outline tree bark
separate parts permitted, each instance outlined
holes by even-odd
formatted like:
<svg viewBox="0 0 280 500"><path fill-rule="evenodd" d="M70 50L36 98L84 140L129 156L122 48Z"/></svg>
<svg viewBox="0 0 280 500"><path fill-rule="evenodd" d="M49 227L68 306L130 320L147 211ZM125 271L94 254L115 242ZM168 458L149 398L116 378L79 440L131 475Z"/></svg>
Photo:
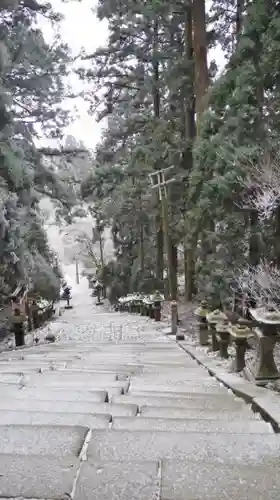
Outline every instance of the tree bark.
<svg viewBox="0 0 280 500"><path fill-rule="evenodd" d="M195 112L194 81L194 69L193 65L194 61L193 38L193 18L191 5L186 8L185 27L185 57L190 68L189 73L189 82L187 91L185 97L186 108L185 113L185 118L183 127L183 131L187 146L182 155L182 162L184 170L186 170L189 176L193 168L193 145L196 133ZM194 271L195 267L196 239L192 240L193 245L189 245L189 235L190 233L187 222L187 207L186 205L185 214L186 220L185 233L186 233L184 245L184 267L185 289L185 296L186 300L191 300L193 295L195 292L195 275Z"/></svg>
<svg viewBox="0 0 280 500"><path fill-rule="evenodd" d="M209 78L207 60L207 52L208 48L207 43L206 18L206 11L205 0L193 0L192 9L193 42L194 60L195 73L194 80L195 108L196 114L196 137L198 137L200 133L200 127L201 117L208 104L208 96ZM195 254L197 247L198 234L194 234L191 239L192 243L192 247L193 255L191 259L189 255L188 257L187 265L188 271L192 277L194 283L195 275ZM190 299L191 297L191 290L189 284L185 295ZM211 225L215 226L215 221L211 221Z"/></svg>
<svg viewBox="0 0 280 500"><path fill-rule="evenodd" d="M207 63L207 45L206 22L206 17L205 0L193 0L193 7L192 11L193 19L193 43L195 67L195 86L196 106L197 128L199 124L200 118L207 105L207 101L206 100L209 83L209 79Z"/></svg>
<svg viewBox="0 0 280 500"><path fill-rule="evenodd" d="M249 264L252 266L256 266L259 264L260 260L260 244L259 240L258 223L258 214L256 210L251 210L249 216L250 224L250 228L249 251Z"/></svg>
<svg viewBox="0 0 280 500"><path fill-rule="evenodd" d="M153 37L153 106L154 116L157 121L160 117L160 103L159 80L159 72L158 49L158 21L156 18L154 22ZM157 256L156 260L157 264L156 268L157 278L159 281L163 281L164 257L164 240L162 219L161 212L161 205L158 194L157 196L158 214L156 218L156 226L157 230L156 239L156 248Z"/></svg>
<svg viewBox="0 0 280 500"><path fill-rule="evenodd" d="M170 283L171 285L170 296L171 300L177 300L177 295L178 283L177 279L178 267L178 251L177 246L170 241L171 249L171 269L170 267L171 275Z"/></svg>
<svg viewBox="0 0 280 500"><path fill-rule="evenodd" d="M276 266L280 269L280 206L277 206L275 213L275 232L274 234L275 236L273 248L274 250L274 261Z"/></svg>
<svg viewBox="0 0 280 500"><path fill-rule="evenodd" d="M244 0L237 0L236 9L236 39L235 46L237 46L239 41L240 36L242 32L243 26L243 20L244 4Z"/></svg>

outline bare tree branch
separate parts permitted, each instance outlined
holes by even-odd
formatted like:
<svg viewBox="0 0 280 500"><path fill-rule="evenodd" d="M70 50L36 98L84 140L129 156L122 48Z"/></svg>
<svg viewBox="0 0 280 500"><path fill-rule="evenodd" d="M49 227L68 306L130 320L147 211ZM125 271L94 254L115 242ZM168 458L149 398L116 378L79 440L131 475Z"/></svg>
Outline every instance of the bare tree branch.
<svg viewBox="0 0 280 500"><path fill-rule="evenodd" d="M271 218L280 201L280 158L276 156L272 159L270 154L264 154L262 159L258 163L246 164L247 177L244 179L239 179L245 190L244 196L242 202L242 208L247 208L257 210L260 220L265 220Z"/></svg>
<svg viewBox="0 0 280 500"><path fill-rule="evenodd" d="M280 285L280 271L277 267L265 260L264 260L257 266L253 267L249 266L246 268L241 270L237 282L238 286L243 295L253 299L258 307L271 307L275 309L279 309Z"/></svg>

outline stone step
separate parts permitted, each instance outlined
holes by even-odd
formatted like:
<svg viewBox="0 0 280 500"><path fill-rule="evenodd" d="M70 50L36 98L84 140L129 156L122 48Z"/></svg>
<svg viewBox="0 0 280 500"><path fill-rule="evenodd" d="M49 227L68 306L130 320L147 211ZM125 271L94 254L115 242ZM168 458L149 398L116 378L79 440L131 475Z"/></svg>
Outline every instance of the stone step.
<svg viewBox="0 0 280 500"><path fill-rule="evenodd" d="M105 414L109 414L113 416L135 416L137 412L138 408L136 405L121 404L99 403L80 401L79 402L73 401L55 401L55 402L47 400L31 399L21 399L4 397L0 399L0 410L27 411L61 413L88 413L92 415Z"/></svg>
<svg viewBox="0 0 280 500"><path fill-rule="evenodd" d="M115 371L121 371L136 372L136 374L141 373L145 375L149 375L156 374L161 375L168 374L176 372L177 375L181 377L194 374L203 374L204 377L208 376L208 372L202 368L196 368L185 366L180 365L179 367L173 368L169 366L145 365L139 362L131 363L127 362L124 358L122 363L117 364L107 363L104 366L94 360L93 360L90 365L88 359L84 359L79 361L70 361L66 362L67 369L72 369L79 370L82 368L91 371L91 370L98 371L98 367L101 372L107 372L108 370Z"/></svg>
<svg viewBox="0 0 280 500"><path fill-rule="evenodd" d="M69 374L74 374L76 373L81 374L85 373L92 374L94 378L98 376L101 377L105 374L105 379L107 374L113 377L114 377L114 381L121 381L128 382L130 374L125 372L117 374L114 372L104 371L100 369L95 369L97 370L85 368L84 369L80 368L58 368L60 369L51 370L57 373L59 371L58 376L61 372L66 375Z"/></svg>
<svg viewBox="0 0 280 500"><path fill-rule="evenodd" d="M144 364L139 361L138 357L126 357L120 353L118 356L109 358L104 356L96 357L98 356L93 357L89 355L85 355L72 357L68 357L62 353L60 357L48 357L50 358L42 357L38 357L34 355L33 359L29 358L23 361L28 363L41 362L39 361L46 362L53 364L66 363L68 367L75 366L80 366L97 367L101 367L104 365L106 368L112 366L117 366L130 365L138 367L138 366Z"/></svg>
<svg viewBox="0 0 280 500"><path fill-rule="evenodd" d="M1 472L0 479L1 499L9 499L13 498L18 499L41 499L46 498L50 500L56 500L70 497L76 475L81 462L74 456L61 458L53 456L0 455ZM69 427L66 431L69 432Z"/></svg>
<svg viewBox="0 0 280 500"><path fill-rule="evenodd" d="M215 394L228 394L227 389L216 384L204 385L203 384L193 385L191 382L187 384L181 385L170 384L168 385L152 385L136 383L132 380L130 386L130 391L132 392L136 391L137 392L143 391L147 392L152 392L157 393L159 397L163 393L178 393L182 394L187 393L192 393Z"/></svg>
<svg viewBox="0 0 280 500"><path fill-rule="evenodd" d="M46 426L12 425L0 425L0 455L5 454L34 455L53 455L59 457L67 455L73 455L78 456L81 450L89 428L83 427Z"/></svg>
<svg viewBox="0 0 280 500"><path fill-rule="evenodd" d="M40 368L44 370L53 368L54 369L61 369L66 368L66 362L58 362L52 363L48 361L44 360L16 360L10 360L0 362L0 370L4 372L7 371L17 372L21 372L25 370L32 370Z"/></svg>
<svg viewBox="0 0 280 500"><path fill-rule="evenodd" d="M19 384L22 382L23 378L23 373L21 372L12 372L8 373L2 373L0 379L1 380L0 385L0 390L1 388L1 383L6 384Z"/></svg>
<svg viewBox="0 0 280 500"><path fill-rule="evenodd" d="M98 371L102 365L102 372L126 373L131 374L137 374L143 372L143 366L139 363L133 363L135 364L122 362L118 363L120 364L112 363L105 364L95 363L89 364L88 361L82 361L78 362L77 361L73 362L67 362L66 366L69 369L79 369L82 365L86 369Z"/></svg>
<svg viewBox="0 0 280 500"><path fill-rule="evenodd" d="M144 377L151 376L154 374L157 376L163 376L172 375L174 372L181 377L194 374L202 374L205 376L209 376L208 371L202 367L196 366L198 367L190 366L181 366L174 368L169 365L163 366L154 365L150 364L151 365L144 365L142 372Z"/></svg>
<svg viewBox="0 0 280 500"><path fill-rule="evenodd" d="M148 406L155 407L167 407L183 409L197 408L206 409L213 409L219 411L239 411L246 407L246 405L241 399L237 400L227 395L215 397L208 396L197 398L185 397L181 399L179 398L171 398L156 396L139 396L127 393L119 396L113 396L112 401L116 403L137 404L139 408Z"/></svg>
<svg viewBox="0 0 280 500"><path fill-rule="evenodd" d="M181 500L224 500L228 499L235 500L275 500L279 499L280 481L279 466L277 472L277 460L267 465L260 463L256 466L248 464L244 465L229 463L218 463L210 459L201 462L186 460L179 461L175 460L162 462L162 477L161 500L168 500L172 499Z"/></svg>
<svg viewBox="0 0 280 500"><path fill-rule="evenodd" d="M114 353L116 347L115 344L99 341L86 342L80 341L67 341L69 342L60 341L59 343L51 344L43 344L36 346L31 347L30 350L43 352L48 351L70 350L74 351L81 350L88 352L95 350L102 350L108 352L113 351ZM153 339L143 342L138 341L135 339L134 341L124 340L122 342L121 347L124 351L129 350L133 351L138 350L144 351L145 350L149 350L151 353L153 350L168 351L173 351L178 353L177 346L173 342L161 340L156 341Z"/></svg>
<svg viewBox="0 0 280 500"><path fill-rule="evenodd" d="M134 417L119 417L113 418L112 428L115 429L133 431L152 431L179 432L219 433L230 434L273 434L273 429L269 423L259 420L244 420L237 416L235 420L225 420L221 419L217 421L215 419L199 420L195 418L191 419L161 418L140 416Z"/></svg>
<svg viewBox="0 0 280 500"><path fill-rule="evenodd" d="M0 366L0 374L5 373L13 373L21 369L21 373L25 375L30 374L42 373L46 377L50 372L54 372L58 375L59 373L74 375L76 372L80 377L83 373L88 376L92 375L93 379L100 377L104 375L104 378L109 380L109 378L114 381L117 381L117 376L116 371L112 371L97 369L86 368L82 366L75 368L67 368L65 362L65 366L56 366L51 364L45 363L38 363L31 365L26 363L20 362L11 367L8 363L5 367Z"/></svg>
<svg viewBox="0 0 280 500"><path fill-rule="evenodd" d="M163 358L163 354L164 354L164 359L166 359L166 361L173 360L185 362L188 361L193 364L197 363L189 356L185 354L181 350L174 348L176 349L167 349L163 352L162 350L158 349L152 351L149 349L143 350L141 349L140 357L146 360L161 359Z"/></svg>
<svg viewBox="0 0 280 500"><path fill-rule="evenodd" d="M147 417L170 418L176 418L180 419L191 418L203 419L218 420L222 419L233 420L237 418L240 419L255 420L256 416L253 412L245 407L245 405L243 409L237 408L222 409L216 408L197 408L193 407L182 409L184 408L161 407L143 406L141 409L141 415Z"/></svg>
<svg viewBox="0 0 280 500"><path fill-rule="evenodd" d="M113 499L120 500L155 500L160 498L160 478L158 474L158 465L156 461L145 461L147 462L100 463L83 462L77 484L74 500L94 500L92 499L105 500Z"/></svg>
<svg viewBox="0 0 280 500"><path fill-rule="evenodd" d="M223 434L189 433L187 439L185 433L176 433L164 432L126 431L113 429L108 431L98 430L93 432L88 448L87 455L90 460L101 461L140 461L164 459L173 460L189 460L194 462L205 461L206 465L214 460L220 463L242 464L245 468L250 464L264 465L274 459L278 460L279 456L280 436L275 434L259 435L255 434L247 435ZM199 476L201 481L203 476Z"/></svg>
<svg viewBox="0 0 280 500"><path fill-rule="evenodd" d="M161 367L165 367L168 362L168 364L171 369L179 368L193 368L195 365L187 360L183 361L171 361L169 360L165 362L164 359L150 360L149 361L141 359L140 363L146 365L144 366L149 367L150 366L155 367L159 370L161 370ZM161 357L164 358L164 356Z"/></svg>
<svg viewBox="0 0 280 500"><path fill-rule="evenodd" d="M108 398L107 391L102 390L98 391L85 391L81 390L79 391L57 389L55 388L51 390L43 388L36 389L32 388L24 387L20 390L14 390L11 392L5 391L4 393L0 391L0 395L3 397L9 397L9 394L17 399L25 399L47 401L58 401L77 402L100 403L104 403Z"/></svg>
<svg viewBox="0 0 280 500"><path fill-rule="evenodd" d="M234 396L230 391L219 393L214 393L208 394L196 392L161 392L155 391L133 390L129 389L129 391L125 394L128 396L138 397L140 398L144 397L151 398L161 398L169 399L173 401L179 400L183 401L187 399L199 400L210 399L214 401L219 401L224 400L225 402L230 401L240 401L244 403L243 399Z"/></svg>
<svg viewBox="0 0 280 500"><path fill-rule="evenodd" d="M80 426L95 429L107 429L112 418L112 416L108 413L93 415L89 413L76 413L68 412L70 413L40 412L32 411L0 410L1 425L16 425L59 426Z"/></svg>
<svg viewBox="0 0 280 500"><path fill-rule="evenodd" d="M94 384L107 384L116 383L116 374L102 374L95 372L64 370L57 371L53 369L53 371L26 376L25 378L30 384L38 382L43 385L46 383L48 384L57 383L58 381L70 383L86 383L90 382Z"/></svg>
<svg viewBox="0 0 280 500"><path fill-rule="evenodd" d="M85 390L88 391L94 391L105 390L107 393L109 398L112 398L113 396L123 394L127 392L128 386L128 382L112 382L107 384L95 383L88 382L84 383L81 382L73 383L65 381L52 381L52 383L47 383L43 384L38 382L39 383L26 383L26 387L30 388L34 388L38 390L41 388L48 389L48 390L57 389L68 391L72 390L77 391Z"/></svg>
<svg viewBox="0 0 280 500"><path fill-rule="evenodd" d="M85 383L76 383L78 384L67 383L67 381L64 381L56 383L48 384L47 383L43 385L39 383L37 384L28 384L23 387L40 392L40 390L53 391L63 391L68 393L72 391L79 392L84 392L82 391L90 392L94 392L105 391L108 397L110 401L114 396L118 396L125 393L127 389L128 385L126 382L121 383L110 383L110 385L103 384L101 388L99 383L98 386L94 385L89 382Z"/></svg>
<svg viewBox="0 0 280 500"><path fill-rule="evenodd" d="M152 365L160 367L166 365L167 362L169 366L174 369L178 366L178 367L195 368L196 365L195 362L187 359L183 359L182 357L178 358L168 358L165 363L164 358L164 356L158 356L153 358L149 358L139 357L138 361L142 364L143 364L147 366Z"/></svg>
<svg viewBox="0 0 280 500"><path fill-rule="evenodd" d="M77 372L82 373L86 372L95 376L98 374L99 376L103 375L110 375L118 379L118 375L116 374L116 370L110 370L105 367L100 368L100 365L94 367L90 366L86 366L81 359L80 364L76 363L74 367L70 366L68 367L66 362L58 364L56 363L53 364L49 362L44 361L32 362L15 361L5 362L0 363L0 373L12 373L19 372L23 373L42 372L47 372L51 371L68 373L70 372L75 373ZM125 370L123 367L119 367L118 370L120 374L129 376L134 372L129 370Z"/></svg>
<svg viewBox="0 0 280 500"><path fill-rule="evenodd" d="M279 496L280 480L279 469L276 462L269 466L247 466L215 463L211 462L208 468L208 462L194 463L190 461L174 461L164 460L160 471L157 461L113 462L108 463L87 461L83 463L77 483L74 500L91 500L96 497L100 500L107 500L113 498L126 500L146 500L150 499L173 500L253 500L258 499L277 500Z"/></svg>
<svg viewBox="0 0 280 500"><path fill-rule="evenodd" d="M175 369L174 371L175 373L169 376L164 374L160 375L152 374L148 376L142 375L133 376L132 381L133 385L136 386L140 385L141 386L150 385L154 386L157 385L161 386L164 385L184 385L216 387L221 387L222 385L213 377L208 376L204 373L198 370L197 373L185 373L185 375L177 374Z"/></svg>
<svg viewBox="0 0 280 500"><path fill-rule="evenodd" d="M74 361L80 359L85 359L90 363L94 361L97 362L105 361L106 362L116 362L121 361L121 358L127 362L132 362L139 361L139 356L132 354L124 354L121 350L115 354L111 353L84 353L73 355L68 355L62 351L54 354L50 353L49 355L45 355L43 359L46 360L62 360L66 359Z"/></svg>

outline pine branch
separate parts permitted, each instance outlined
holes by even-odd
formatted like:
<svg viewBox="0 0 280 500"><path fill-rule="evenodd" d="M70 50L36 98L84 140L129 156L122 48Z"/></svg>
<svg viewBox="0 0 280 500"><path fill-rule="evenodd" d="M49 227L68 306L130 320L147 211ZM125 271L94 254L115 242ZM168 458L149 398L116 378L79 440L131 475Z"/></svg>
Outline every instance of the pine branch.
<svg viewBox="0 0 280 500"><path fill-rule="evenodd" d="M43 155L46 156L53 157L57 157L71 155L76 155L82 153L88 153L88 149L76 148L57 149L49 148L39 148L37 151Z"/></svg>
<svg viewBox="0 0 280 500"><path fill-rule="evenodd" d="M49 6L40 4L35 0L22 0L20 3L26 8L27 8L35 12L46 12L49 10Z"/></svg>

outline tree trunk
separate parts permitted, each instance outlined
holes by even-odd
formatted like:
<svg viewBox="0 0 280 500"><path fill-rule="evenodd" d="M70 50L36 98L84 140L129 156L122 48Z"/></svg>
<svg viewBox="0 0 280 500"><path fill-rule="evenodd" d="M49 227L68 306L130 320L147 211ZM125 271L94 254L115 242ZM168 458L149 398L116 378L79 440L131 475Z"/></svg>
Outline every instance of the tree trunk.
<svg viewBox="0 0 280 500"><path fill-rule="evenodd" d="M194 72L191 64L194 60L193 41L193 19L191 6L186 9L185 28L185 55L190 68L189 75L189 83L185 98L186 106L186 110L183 131L187 146L182 155L182 162L184 170L190 174L193 168L193 143L196 135L195 112L194 83ZM193 295L195 292L195 275L194 271L195 267L196 239L192 240L193 245L189 245L189 236L190 232L188 227L187 218L187 206L185 215L186 219L185 231L186 235L184 245L184 267L185 289L185 296L186 300L191 300Z"/></svg>
<svg viewBox="0 0 280 500"><path fill-rule="evenodd" d="M208 48L207 43L206 20L206 13L205 0L193 0L192 9L193 22L192 23L194 62L195 73L194 80L195 107L196 115L196 137L198 137L200 132L200 123L201 117L208 104L207 100L209 83L209 78L207 60L207 52ZM192 240L193 256L188 256L187 265L188 270L194 281L195 271L195 260L194 256L197 245L198 234L194 234ZM191 291L190 284L188 284L188 288L185 295L189 298L191 297ZM216 224L213 220L210 224Z"/></svg>
<svg viewBox="0 0 280 500"><path fill-rule="evenodd" d="M238 45L241 33L242 33L243 25L243 20L244 4L244 0L237 0L236 11L236 33L235 35L236 39L235 43L235 47Z"/></svg>
<svg viewBox="0 0 280 500"><path fill-rule="evenodd" d="M171 280L170 278L171 287L170 296L171 300L177 300L177 294L178 284L177 280L178 264L178 251L177 246L170 241L171 249L171 266L170 270L171 274Z"/></svg>
<svg viewBox="0 0 280 500"><path fill-rule="evenodd" d="M164 251L163 253L164 245L164 237L162 225L161 208L160 208L159 209L159 213L157 214L156 221L157 226L156 241L156 275L158 280L161 281L163 280L164 258ZM162 207L159 198L158 197L158 201L159 207Z"/></svg>
<svg viewBox="0 0 280 500"><path fill-rule="evenodd" d="M195 86L196 106L197 128L198 129L201 115L207 106L207 102L206 100L209 83L209 79L207 63L207 46L206 23L206 19L205 0L193 0L193 8L192 12L193 18L193 43L195 67Z"/></svg>
<svg viewBox="0 0 280 500"><path fill-rule="evenodd" d="M280 269L280 206L278 206L276 210L275 219L275 239L274 246L275 262L276 266Z"/></svg>
<svg viewBox="0 0 280 500"><path fill-rule="evenodd" d="M193 297L193 296L196 292L195 281L195 261L194 257L195 253L193 249L196 248L196 239L190 246L190 248L186 248L185 251L185 266L187 279L185 285L185 297L187 301L191 301Z"/></svg>
<svg viewBox="0 0 280 500"><path fill-rule="evenodd" d="M249 215L250 219L250 228L249 251L249 264L252 266L256 266L259 264L260 260L260 244L259 240L258 221L258 214L256 210L251 210Z"/></svg>
<svg viewBox="0 0 280 500"><path fill-rule="evenodd" d="M160 117L160 103L159 80L159 72L158 49L158 21L156 18L154 22L153 43L153 106L154 116L157 121ZM163 280L164 259L164 240L162 219L161 212L161 204L158 196L157 195L158 214L156 218L157 235L156 236L157 267L156 271L158 280L161 281Z"/></svg>

